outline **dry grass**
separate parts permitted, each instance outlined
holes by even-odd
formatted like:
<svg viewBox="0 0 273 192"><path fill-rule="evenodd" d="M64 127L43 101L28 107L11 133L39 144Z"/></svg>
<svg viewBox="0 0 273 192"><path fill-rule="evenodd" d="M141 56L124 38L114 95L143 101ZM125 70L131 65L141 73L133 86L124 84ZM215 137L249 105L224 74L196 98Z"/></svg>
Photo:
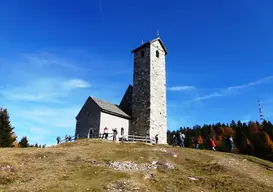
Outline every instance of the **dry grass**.
<svg viewBox="0 0 273 192"><path fill-rule="evenodd" d="M110 188L113 191L149 191L153 192L164 191L170 191L174 192L179 191L256 191L273 191L273 164L269 162L253 157L201 150L174 148L166 146L152 146L144 144L127 144L107 142L103 142L99 140L81 140L71 143L65 143L56 147L46 148L6 149L0 149L0 187L0 191L24 192L25 191L46 191L51 192L64 191L68 192L81 191L106 191ZM108 167L97 165L112 161L132 161L138 163L148 163L157 160L163 162L168 162L174 165L174 169L169 169L163 167L153 171L135 172L128 172L116 171ZM160 147L177 154L176 158L154 149ZM148 179L143 179L147 173L153 173L152 177ZM199 180L194 181L188 180L191 175ZM11 169L1 170L1 169L9 165Z"/></svg>

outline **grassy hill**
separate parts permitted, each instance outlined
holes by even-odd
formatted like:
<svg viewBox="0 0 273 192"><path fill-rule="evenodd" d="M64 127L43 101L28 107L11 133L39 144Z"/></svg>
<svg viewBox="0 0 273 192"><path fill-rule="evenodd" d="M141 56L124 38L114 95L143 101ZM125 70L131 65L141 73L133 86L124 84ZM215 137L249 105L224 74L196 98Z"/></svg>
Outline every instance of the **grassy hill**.
<svg viewBox="0 0 273 192"><path fill-rule="evenodd" d="M42 148L9 149L5 148L0 150L0 191L24 192L25 191L48 191L52 192L59 191L71 192L80 191L152 191L150 192L167 191L175 192L182 191L222 191L261 191L265 192L273 191L273 163L268 162L257 158L232 154L202 150L174 148L160 145L153 146L145 144L129 144L115 143L97 140L80 140L70 143L63 143L56 147Z"/></svg>

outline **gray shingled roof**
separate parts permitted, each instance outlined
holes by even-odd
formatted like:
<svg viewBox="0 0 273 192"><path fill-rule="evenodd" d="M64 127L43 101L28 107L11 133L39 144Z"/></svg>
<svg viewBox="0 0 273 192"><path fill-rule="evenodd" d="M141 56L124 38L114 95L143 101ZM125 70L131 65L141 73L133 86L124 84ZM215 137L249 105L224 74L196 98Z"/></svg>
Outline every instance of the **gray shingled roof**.
<svg viewBox="0 0 273 192"><path fill-rule="evenodd" d="M110 103L106 101L104 101L94 97L91 97L92 100L103 110L107 112L108 112L119 115L129 118L131 117L128 115L120 109L117 105Z"/></svg>

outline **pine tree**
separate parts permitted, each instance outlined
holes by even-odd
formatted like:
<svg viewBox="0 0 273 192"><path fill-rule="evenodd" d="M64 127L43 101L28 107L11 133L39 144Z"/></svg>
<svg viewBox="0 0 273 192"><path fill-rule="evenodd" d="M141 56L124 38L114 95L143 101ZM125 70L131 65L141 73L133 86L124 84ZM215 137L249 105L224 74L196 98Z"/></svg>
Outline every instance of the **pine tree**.
<svg viewBox="0 0 273 192"><path fill-rule="evenodd" d="M14 134L13 131L14 128L12 127L9 119L9 115L7 109L4 109L0 108L0 147L12 147L14 142L16 139L17 138L12 135Z"/></svg>
<svg viewBox="0 0 273 192"><path fill-rule="evenodd" d="M38 149L38 144L36 143L34 147L37 147Z"/></svg>
<svg viewBox="0 0 273 192"><path fill-rule="evenodd" d="M25 137L27 136L23 137L19 143L19 145L22 149L23 148L29 147L29 145L27 137Z"/></svg>
<svg viewBox="0 0 273 192"><path fill-rule="evenodd" d="M231 128L234 129L237 127L237 126L234 120L233 119L230 125Z"/></svg>

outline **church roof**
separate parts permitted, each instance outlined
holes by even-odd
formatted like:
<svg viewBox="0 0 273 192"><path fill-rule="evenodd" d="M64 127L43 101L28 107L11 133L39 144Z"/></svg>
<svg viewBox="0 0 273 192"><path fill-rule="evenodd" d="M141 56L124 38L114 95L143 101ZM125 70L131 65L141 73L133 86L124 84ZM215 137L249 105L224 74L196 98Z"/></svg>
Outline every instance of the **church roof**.
<svg viewBox="0 0 273 192"><path fill-rule="evenodd" d="M166 56L168 52L165 46L160 38L159 37L157 38L152 40L145 43L139 47L133 50L132 53L138 50L143 47L148 45L158 40L162 47L165 52Z"/></svg>
<svg viewBox="0 0 273 192"><path fill-rule="evenodd" d="M91 97L91 98L104 112L119 116L127 118L130 118L130 116L128 115L120 109L117 105L110 103L106 101L104 101L94 97Z"/></svg>

